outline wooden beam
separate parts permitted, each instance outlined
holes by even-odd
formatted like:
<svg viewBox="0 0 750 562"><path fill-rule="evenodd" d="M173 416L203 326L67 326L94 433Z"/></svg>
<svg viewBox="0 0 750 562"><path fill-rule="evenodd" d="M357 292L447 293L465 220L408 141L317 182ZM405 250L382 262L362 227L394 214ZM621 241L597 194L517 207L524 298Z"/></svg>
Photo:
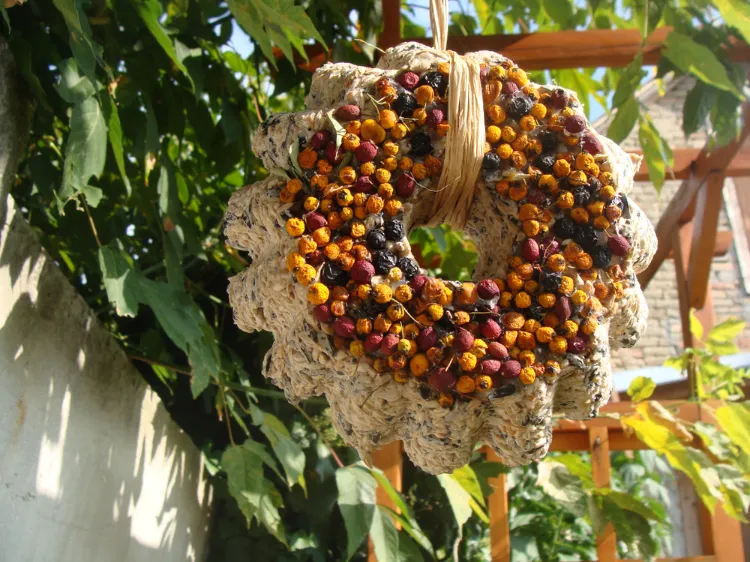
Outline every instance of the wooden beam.
<svg viewBox="0 0 750 562"><path fill-rule="evenodd" d="M382 0L382 10L383 30L378 38L378 47L385 49L396 45L401 42L401 23L400 0Z"/></svg>
<svg viewBox="0 0 750 562"><path fill-rule="evenodd" d="M372 464L383 471L385 475L397 491L401 492L403 485L403 466L402 441L393 441L382 448L372 453ZM386 506L394 510L398 510L395 504L382 486L378 485L376 492L376 500L377 504ZM378 562L374 550L371 540L368 537L368 562Z"/></svg>
<svg viewBox="0 0 750 562"><path fill-rule="evenodd" d="M721 257L726 255L729 251L734 240L733 233L730 231L718 231L716 234L716 240L713 251L713 257ZM674 246L670 251L667 257L669 259L675 259Z"/></svg>
<svg viewBox="0 0 750 562"><path fill-rule="evenodd" d="M697 159L700 154L701 150L694 148L681 148L673 150L674 162L672 169L667 171L667 180L678 179L683 180L689 178L693 162ZM724 172L726 177L750 177L750 147L742 147L728 165ZM641 165L635 176L635 181L649 181L648 166L644 159ZM642 150L632 150L628 153L642 154Z"/></svg>
<svg viewBox="0 0 750 562"><path fill-rule="evenodd" d="M448 36L448 48L462 54L475 51L489 50L501 53L526 70L602 67L614 68L627 66L639 52L643 51L645 65L656 65L661 58L664 41L671 29L667 27L657 28L643 43L639 29L609 29L577 31L573 30L506 35ZM750 61L750 46L743 42L734 41L728 52L730 59L736 62ZM428 45L432 45L432 38L407 38L403 41L414 41ZM396 43L380 44L380 48L388 48Z"/></svg>
<svg viewBox="0 0 750 562"><path fill-rule="evenodd" d="M589 429L589 443L591 454L591 466L594 483L596 487L609 487L611 483L611 469L608 433L607 428L593 427ZM598 562L617 562L617 542L614 528L611 523L607 523L604 529L597 537L597 552Z"/></svg>
<svg viewBox="0 0 750 562"><path fill-rule="evenodd" d="M719 173L727 167L741 148L750 133L750 103L746 102L743 106L743 126L738 138L724 146L709 152L708 147L703 148L694 162L691 176L684 181L669 203L656 227L658 245L657 250L649 266L637 276L641 286L645 288L656 273L668 254L672 247L673 236L679 225L680 219L691 204L698 191L711 173L715 172Z"/></svg>
<svg viewBox="0 0 750 562"><path fill-rule="evenodd" d="M510 562L511 556L509 521L509 513L506 474L501 474L496 478L492 478L487 481L494 490L488 499L488 503L490 520L491 562ZM484 448L489 462L501 462L498 456L490 448Z"/></svg>
<svg viewBox="0 0 750 562"><path fill-rule="evenodd" d="M689 259L687 276L688 290L690 306L697 309L703 308L706 300L706 294L709 289L709 284L712 260L715 247L720 212L723 204L722 192L725 178L722 173L713 173L708 176L707 181L699 191L696 201L696 208Z"/></svg>

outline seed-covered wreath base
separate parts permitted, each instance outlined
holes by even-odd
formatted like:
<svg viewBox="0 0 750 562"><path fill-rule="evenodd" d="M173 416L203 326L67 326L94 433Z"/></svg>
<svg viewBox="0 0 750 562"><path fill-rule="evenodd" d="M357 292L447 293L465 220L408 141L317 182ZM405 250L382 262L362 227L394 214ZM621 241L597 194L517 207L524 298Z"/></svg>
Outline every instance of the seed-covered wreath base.
<svg viewBox="0 0 750 562"><path fill-rule="evenodd" d="M253 264L230 281L229 294L237 325L245 331L269 330L276 338L264 362L264 373L294 401L324 393L331 405L335 428L362 456L398 438L414 463L433 474L451 471L467 462L477 441L491 446L506 465L525 464L545 456L551 440L553 413L576 419L593 418L612 390L610 348L633 345L645 328L647 308L635 274L647 266L656 248L655 232L643 213L626 195L639 162L589 128L575 93L557 87L531 84L523 71L503 56L485 51L466 56L480 65L486 143L464 231L476 247L478 262L472 283L432 278L416 263L407 237L410 231L431 221L451 128L463 126L449 120L450 78L450 64L445 52L408 42L385 52L376 69L330 63L315 72L305 111L268 118L256 133L252 146L272 175L237 192L229 202L225 232L231 245L250 254Z"/></svg>

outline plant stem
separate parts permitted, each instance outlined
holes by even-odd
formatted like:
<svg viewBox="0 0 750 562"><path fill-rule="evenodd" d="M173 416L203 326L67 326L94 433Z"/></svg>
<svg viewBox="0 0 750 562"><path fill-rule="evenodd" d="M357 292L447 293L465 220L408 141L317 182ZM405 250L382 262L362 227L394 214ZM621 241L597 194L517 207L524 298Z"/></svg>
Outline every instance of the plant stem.
<svg viewBox="0 0 750 562"><path fill-rule="evenodd" d="M98 234L97 229L87 203L85 195L80 194L80 200L81 200L86 213L87 214L92 231L98 247L101 248L102 244L99 238Z"/></svg>
<svg viewBox="0 0 750 562"><path fill-rule="evenodd" d="M300 406L296 404L292 404L305 418L308 422L318 434L327 447L334 459L339 468L345 467L335 451L333 447L325 437L320 429L305 411Z"/></svg>

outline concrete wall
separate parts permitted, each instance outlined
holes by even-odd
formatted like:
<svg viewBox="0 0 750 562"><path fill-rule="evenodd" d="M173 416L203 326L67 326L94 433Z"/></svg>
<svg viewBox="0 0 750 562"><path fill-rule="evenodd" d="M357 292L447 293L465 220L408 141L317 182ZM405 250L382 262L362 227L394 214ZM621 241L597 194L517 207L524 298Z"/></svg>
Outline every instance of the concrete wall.
<svg viewBox="0 0 750 562"><path fill-rule="evenodd" d="M666 260L651 281L644 293L649 307L649 317L647 329L634 348L617 350L612 358L615 371L663 365L666 359L679 353L682 348L682 335L676 279L673 260ZM640 100L645 104L657 128L667 140L672 148L702 148L706 142L705 132L696 133L686 140L682 132L682 109L685 97L694 84L694 78L684 77L665 83L664 96L660 95L654 83L650 83L644 87L639 95ZM744 288L739 267L735 242L726 256L713 258L710 277L712 295L717 323L732 317L750 319L750 296ZM637 182L630 195L643 209L655 226L657 222L682 181L666 181L660 195L650 182ZM637 126L622 144L625 149L639 149ZM738 341L742 350L750 349L750 323ZM724 208L720 216L719 229L727 231L730 227ZM606 134L609 118L594 124L599 132ZM726 199L727 191L735 188L730 179L724 189ZM736 229L734 237L745 236L741 229Z"/></svg>
<svg viewBox="0 0 750 562"><path fill-rule="evenodd" d="M205 480L200 454L186 435L182 433L117 344L45 252L7 193L23 138L24 113L10 87L9 57L0 37L0 259L0 562L177 562L202 560L206 544L211 491Z"/></svg>

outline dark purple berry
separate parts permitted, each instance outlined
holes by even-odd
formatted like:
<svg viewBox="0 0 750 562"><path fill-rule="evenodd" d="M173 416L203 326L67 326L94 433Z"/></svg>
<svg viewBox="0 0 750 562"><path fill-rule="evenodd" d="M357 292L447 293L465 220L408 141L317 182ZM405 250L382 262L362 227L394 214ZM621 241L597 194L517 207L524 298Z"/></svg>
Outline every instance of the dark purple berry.
<svg viewBox="0 0 750 562"><path fill-rule="evenodd" d="M396 112L397 115L405 117L412 117L414 110L418 109L418 104L416 98L412 95L410 93L402 92L397 97L395 101L391 105L391 109Z"/></svg>

